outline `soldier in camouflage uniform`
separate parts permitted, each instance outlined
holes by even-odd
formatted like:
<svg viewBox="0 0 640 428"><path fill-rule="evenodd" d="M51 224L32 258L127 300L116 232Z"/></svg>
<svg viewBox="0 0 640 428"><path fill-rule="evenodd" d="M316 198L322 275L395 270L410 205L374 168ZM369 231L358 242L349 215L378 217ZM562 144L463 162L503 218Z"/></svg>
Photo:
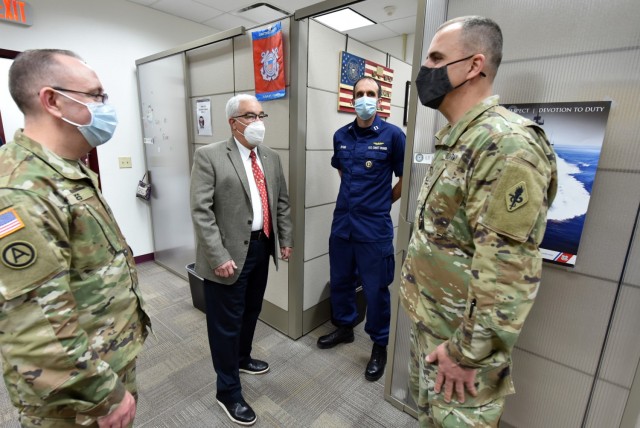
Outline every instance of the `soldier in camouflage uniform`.
<svg viewBox="0 0 640 428"><path fill-rule="evenodd" d="M23 427L67 427L78 426L123 427L132 423L136 408L135 363L151 323L144 311L133 256L98 186L97 176L78 160L93 148L111 138L116 122L115 113L107 103L98 76L74 52L54 50L34 50L22 53L15 60L9 72L9 84L12 97L25 116L25 128L16 132L14 141L0 148L0 333L0 348L5 383L12 401L19 411Z"/></svg>
<svg viewBox="0 0 640 428"><path fill-rule="evenodd" d="M557 175L554 153L542 129L535 124L499 106L497 96L492 96L492 84L501 59L502 35L499 27L491 20L480 17L462 17L447 22L440 27L430 45L427 58L416 80L417 90L422 104L440 111L450 123L436 134L436 154L419 193L413 232L402 271L401 302L413 322L411 336L410 389L418 407L420 425L424 427L497 427L503 408L505 396L514 392L511 374L511 353L535 298L540 281L542 263L539 248L545 230L547 211L556 193Z"/></svg>

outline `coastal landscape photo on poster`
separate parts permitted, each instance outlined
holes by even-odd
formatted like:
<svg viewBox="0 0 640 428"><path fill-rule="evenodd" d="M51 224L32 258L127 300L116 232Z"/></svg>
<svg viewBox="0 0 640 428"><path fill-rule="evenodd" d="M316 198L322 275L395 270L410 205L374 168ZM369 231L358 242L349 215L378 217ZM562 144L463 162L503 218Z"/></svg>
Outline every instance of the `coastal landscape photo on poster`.
<svg viewBox="0 0 640 428"><path fill-rule="evenodd" d="M558 193L548 213L547 229L540 249L544 259L562 265L575 266L580 241L595 178L598 163L604 139L607 120L611 104L610 100L589 102L541 103L535 104L503 104L505 108L533 121L543 128L556 153L558 172Z"/></svg>

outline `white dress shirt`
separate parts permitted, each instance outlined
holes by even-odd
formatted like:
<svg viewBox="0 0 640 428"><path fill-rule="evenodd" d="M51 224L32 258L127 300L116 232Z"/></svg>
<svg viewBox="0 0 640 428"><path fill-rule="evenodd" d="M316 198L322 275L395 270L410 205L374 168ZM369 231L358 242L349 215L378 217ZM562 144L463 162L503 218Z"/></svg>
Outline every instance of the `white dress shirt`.
<svg viewBox="0 0 640 428"><path fill-rule="evenodd" d="M262 206L260 194L256 184L253 172L252 163L250 156L250 150L244 146L234 137L237 146L244 166L249 184L252 207L253 210L252 231L259 231L263 229L263 219ZM264 175L264 170L258 153L256 148L252 149L256 152L256 159L258 164Z"/></svg>

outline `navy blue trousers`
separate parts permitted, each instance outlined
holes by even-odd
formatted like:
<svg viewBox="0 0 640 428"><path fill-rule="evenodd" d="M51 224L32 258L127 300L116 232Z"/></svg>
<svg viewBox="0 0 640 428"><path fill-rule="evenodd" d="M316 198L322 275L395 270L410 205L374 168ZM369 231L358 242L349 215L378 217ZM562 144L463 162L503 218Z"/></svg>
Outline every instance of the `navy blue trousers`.
<svg viewBox="0 0 640 428"><path fill-rule="evenodd" d="M353 326L357 320L356 291L359 278L362 284L367 306L365 330L375 344L384 346L388 344L390 317L390 297L389 286L393 281L395 263L392 240L381 242L356 242L331 235L329 242L330 272L330 286L333 321L337 326Z"/></svg>
<svg viewBox="0 0 640 428"><path fill-rule="evenodd" d="M225 285L204 279L204 291L206 307L206 317L209 343L214 369L217 375L217 399L226 403L234 402L242 398L241 384L239 374L239 366L249 362L251 358L252 343L257 322L261 309L268 277L271 242L252 240L249 244L248 254L241 273L233 285Z"/></svg>

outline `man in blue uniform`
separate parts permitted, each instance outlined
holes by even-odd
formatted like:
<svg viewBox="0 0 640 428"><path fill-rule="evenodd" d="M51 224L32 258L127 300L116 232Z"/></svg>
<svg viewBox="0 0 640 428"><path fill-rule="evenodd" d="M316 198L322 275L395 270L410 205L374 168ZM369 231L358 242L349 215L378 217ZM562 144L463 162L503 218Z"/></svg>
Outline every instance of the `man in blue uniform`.
<svg viewBox="0 0 640 428"><path fill-rule="evenodd" d="M405 144L405 135L401 129L380 119L376 113L380 106L381 87L377 81L370 77L363 77L355 83L353 91L353 103L358 118L336 131L333 138L334 152L331 163L341 176L341 183L336 205L329 244L331 296L333 322L338 328L333 332L318 339L318 347L322 349L331 348L340 343L349 343L354 341L353 327L357 321L356 290L358 278L362 284L367 306L365 329L373 341L372 353L365 372L365 379L376 382L383 374L386 363L390 316L390 295L388 287L394 279L393 225L390 214L391 204L400 198ZM400 179L392 189L392 172Z"/></svg>

